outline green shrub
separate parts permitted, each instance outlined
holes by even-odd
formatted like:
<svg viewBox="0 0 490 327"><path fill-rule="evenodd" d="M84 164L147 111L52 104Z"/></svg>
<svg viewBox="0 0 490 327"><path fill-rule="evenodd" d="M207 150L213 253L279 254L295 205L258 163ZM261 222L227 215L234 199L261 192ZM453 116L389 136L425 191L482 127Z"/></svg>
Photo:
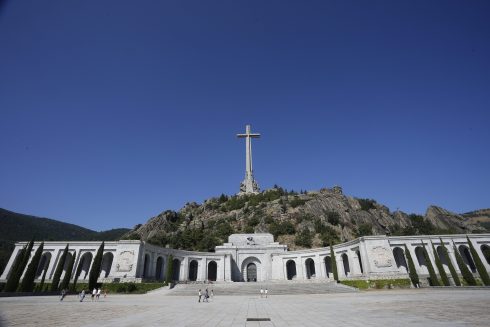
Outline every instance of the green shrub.
<svg viewBox="0 0 490 327"><path fill-rule="evenodd" d="M294 225L289 221L285 221L283 222L273 222L269 227L269 232L274 235L274 238L276 238L280 235L291 235L295 234L296 231Z"/></svg>
<svg viewBox="0 0 490 327"><path fill-rule="evenodd" d="M308 201L298 198L300 197L294 196L294 198L293 199L289 201L290 206L294 208L295 208L299 206L303 205Z"/></svg>
<svg viewBox="0 0 490 327"><path fill-rule="evenodd" d="M365 211L369 211L371 209L376 209L375 202L376 204L376 201L371 199L364 199L360 198L362 199L357 199L361 208L361 210Z"/></svg>
<svg viewBox="0 0 490 327"><path fill-rule="evenodd" d="M330 224L334 225L338 225L340 222L340 216L337 212L333 211L328 211L324 214L326 214L327 220Z"/></svg>
<svg viewBox="0 0 490 327"><path fill-rule="evenodd" d="M472 256L478 272L480 276L482 283L487 286L490 286L490 278L482 261L469 238L470 237L467 237L468 245L469 243L470 251Z"/></svg>
<svg viewBox="0 0 490 327"><path fill-rule="evenodd" d="M359 237L372 235L372 225L368 223L363 223L359 225L357 229L357 236Z"/></svg>
<svg viewBox="0 0 490 327"><path fill-rule="evenodd" d="M310 231L306 228L305 228L296 235L295 240L295 244L301 246L308 248L311 248L312 244L312 235Z"/></svg>
<svg viewBox="0 0 490 327"><path fill-rule="evenodd" d="M376 280L342 280L341 283L348 286L355 287L359 289L380 289L403 288L410 288L411 284L411 279L378 279Z"/></svg>

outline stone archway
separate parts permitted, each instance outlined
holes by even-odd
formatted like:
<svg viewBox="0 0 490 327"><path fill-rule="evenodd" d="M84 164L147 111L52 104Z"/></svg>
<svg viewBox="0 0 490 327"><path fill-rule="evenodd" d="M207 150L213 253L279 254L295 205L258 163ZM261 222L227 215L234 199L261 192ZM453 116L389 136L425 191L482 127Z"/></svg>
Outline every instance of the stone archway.
<svg viewBox="0 0 490 327"><path fill-rule="evenodd" d="M442 246L438 246L436 249L437 254L443 266L445 271L449 271L448 260L448 259L444 250Z"/></svg>
<svg viewBox="0 0 490 327"><path fill-rule="evenodd" d="M101 270L100 277L105 278L107 278L109 275L111 271L113 261L114 257L113 253L109 252L108 252L103 255L103 257L101 266Z"/></svg>
<svg viewBox="0 0 490 327"><path fill-rule="evenodd" d="M88 252L87 252L83 254L80 260L79 266L80 268L80 277L83 281L84 280L87 278L92 261L93 257L92 253Z"/></svg>
<svg viewBox="0 0 490 327"><path fill-rule="evenodd" d="M348 257L346 253L345 253L341 255L342 260L344 269L344 274L347 278L350 274L350 269Z"/></svg>
<svg viewBox="0 0 490 327"><path fill-rule="evenodd" d="M331 262L331 258L330 256L326 256L324 259L325 269L327 279L328 278L330 278L330 274L332 273Z"/></svg>
<svg viewBox="0 0 490 327"><path fill-rule="evenodd" d="M424 268L427 269L427 265L423 252L423 248L420 246L419 246L415 248L415 252L418 263L420 268Z"/></svg>
<svg viewBox="0 0 490 327"><path fill-rule="evenodd" d="M164 260L160 255L157 259L155 271L155 278L158 280L163 280L164 278Z"/></svg>
<svg viewBox="0 0 490 327"><path fill-rule="evenodd" d="M476 266L473 260L469 250L467 246L463 245L459 245L459 250L464 262L473 273L477 272L476 271Z"/></svg>
<svg viewBox="0 0 490 327"><path fill-rule="evenodd" d="M208 272L207 279L210 281L216 281L217 279L217 263L214 261L210 261L208 264Z"/></svg>
<svg viewBox="0 0 490 327"><path fill-rule="evenodd" d="M490 246L485 244L482 244L480 248L487 263L490 265Z"/></svg>
<svg viewBox="0 0 490 327"><path fill-rule="evenodd" d="M188 275L189 281L195 281L197 280L198 270L198 263L196 260L192 260L189 264L189 277Z"/></svg>
<svg viewBox="0 0 490 327"><path fill-rule="evenodd" d="M181 263L179 259L175 258L174 258L172 262L172 280L175 281L179 281L180 279L180 267Z"/></svg>
<svg viewBox="0 0 490 327"><path fill-rule="evenodd" d="M37 268L35 277L36 279L41 278L42 274L43 276L44 271L48 269L51 258L51 253L47 252L42 255L40 260L39 263L38 268Z"/></svg>
<svg viewBox="0 0 490 327"><path fill-rule="evenodd" d="M396 247L393 249L393 253L395 260L395 262L397 266L397 268L402 268L406 271L404 272L408 272L408 267L404 253L403 249L399 248L401 247Z"/></svg>
<svg viewBox="0 0 490 327"><path fill-rule="evenodd" d="M262 279L261 272L261 263L259 259L255 257L247 257L242 263L241 271L242 273L242 280L248 282L252 282L261 281Z"/></svg>
<svg viewBox="0 0 490 327"><path fill-rule="evenodd" d="M288 280L292 280L296 278L297 277L296 264L294 260L288 260L286 263L286 268L287 278Z"/></svg>
<svg viewBox="0 0 490 327"><path fill-rule="evenodd" d="M308 258L305 262L306 278L309 279L314 278L316 275L315 267L315 263L313 259L312 258Z"/></svg>

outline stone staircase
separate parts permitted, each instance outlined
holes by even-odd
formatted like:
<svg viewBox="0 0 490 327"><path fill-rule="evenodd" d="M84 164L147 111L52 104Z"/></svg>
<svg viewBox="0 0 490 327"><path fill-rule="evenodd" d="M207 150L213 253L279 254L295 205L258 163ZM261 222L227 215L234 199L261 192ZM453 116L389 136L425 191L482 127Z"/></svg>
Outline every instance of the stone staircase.
<svg viewBox="0 0 490 327"><path fill-rule="evenodd" d="M260 289L268 289L269 296L278 295L307 294L321 294L338 293L357 292L358 289L331 281L271 281L267 282L227 282L208 284L201 283L185 284L178 284L173 288L161 293L170 296L197 296L199 288L204 292L207 287L209 291L213 290L215 295L251 295L260 296Z"/></svg>

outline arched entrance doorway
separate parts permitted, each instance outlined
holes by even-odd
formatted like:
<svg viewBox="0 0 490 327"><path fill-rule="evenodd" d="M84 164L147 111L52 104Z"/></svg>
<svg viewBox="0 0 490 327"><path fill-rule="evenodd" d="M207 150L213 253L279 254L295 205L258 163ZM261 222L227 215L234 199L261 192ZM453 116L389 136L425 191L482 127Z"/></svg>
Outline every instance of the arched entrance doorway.
<svg viewBox="0 0 490 327"><path fill-rule="evenodd" d="M191 281L195 281L197 280L198 270L198 264L196 260L192 260L189 265L189 280Z"/></svg>
<svg viewBox="0 0 490 327"><path fill-rule="evenodd" d="M462 245L460 245L459 248L459 250L463 259L463 260L465 263L474 274L476 271L476 266L472 258L469 250L466 246Z"/></svg>
<svg viewBox="0 0 490 327"><path fill-rule="evenodd" d="M207 277L209 281L216 281L217 279L217 263L214 261L210 261L208 264L208 275Z"/></svg>
<svg viewBox="0 0 490 327"><path fill-rule="evenodd" d="M256 282L257 280L257 268L256 264L252 262L248 264L246 270L247 282Z"/></svg>
<svg viewBox="0 0 490 327"><path fill-rule="evenodd" d="M155 277L157 280L163 280L164 278L164 262L162 257L158 257L157 260L156 266Z"/></svg>
<svg viewBox="0 0 490 327"><path fill-rule="evenodd" d="M294 260L288 260L286 264L287 279L290 280L296 278L297 274L296 268L296 264Z"/></svg>
<svg viewBox="0 0 490 327"><path fill-rule="evenodd" d="M308 258L305 262L306 274L306 278L309 279L314 278L316 275L315 268L315 264L312 258Z"/></svg>
<svg viewBox="0 0 490 327"><path fill-rule="evenodd" d="M81 267L80 274L81 279L84 280L87 278L92 261L93 256L92 253L88 252L84 254L83 254L80 261L79 267Z"/></svg>
<svg viewBox="0 0 490 327"><path fill-rule="evenodd" d="M173 264L172 271L173 269L172 276L172 280L175 281L179 281L180 277L180 260L175 258L172 262Z"/></svg>
<svg viewBox="0 0 490 327"><path fill-rule="evenodd" d="M331 259L330 256L327 256L324 258L325 268L327 278L330 278L330 274L332 273L331 263Z"/></svg>
<svg viewBox="0 0 490 327"><path fill-rule="evenodd" d="M393 253L395 260L395 262L397 266L397 268L401 268L406 272L408 272L407 263L405 257L404 252L400 247L396 247L393 249Z"/></svg>
<svg viewBox="0 0 490 327"><path fill-rule="evenodd" d="M343 254L342 255L342 260L344 268L344 274L346 277L349 276L350 272L350 268L347 254L345 253Z"/></svg>
<svg viewBox="0 0 490 327"><path fill-rule="evenodd" d="M108 252L103 255L103 260L102 260L100 277L105 278L106 278L109 276L111 269L113 261L114 256L113 253L109 252Z"/></svg>

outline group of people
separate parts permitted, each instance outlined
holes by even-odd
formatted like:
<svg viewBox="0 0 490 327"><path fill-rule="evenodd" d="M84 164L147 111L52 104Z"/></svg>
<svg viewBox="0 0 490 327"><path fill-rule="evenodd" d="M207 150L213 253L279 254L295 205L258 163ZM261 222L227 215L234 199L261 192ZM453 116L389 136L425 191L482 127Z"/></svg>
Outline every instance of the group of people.
<svg viewBox="0 0 490 327"><path fill-rule="evenodd" d="M210 296L212 301L214 297L214 292L212 288L210 293L209 293L207 288L206 287L204 294L202 293L201 289L199 289L198 294L198 302L200 303L202 298L202 302L209 302L209 297L210 299Z"/></svg>
<svg viewBox="0 0 490 327"><path fill-rule="evenodd" d="M99 300L102 290L100 289L94 288L91 294L91 301L93 302L94 300L97 301ZM82 291L79 295L80 302L83 302L84 298L85 298L86 294L85 290L82 290ZM107 295L107 292L108 291L104 290L104 299Z"/></svg>

